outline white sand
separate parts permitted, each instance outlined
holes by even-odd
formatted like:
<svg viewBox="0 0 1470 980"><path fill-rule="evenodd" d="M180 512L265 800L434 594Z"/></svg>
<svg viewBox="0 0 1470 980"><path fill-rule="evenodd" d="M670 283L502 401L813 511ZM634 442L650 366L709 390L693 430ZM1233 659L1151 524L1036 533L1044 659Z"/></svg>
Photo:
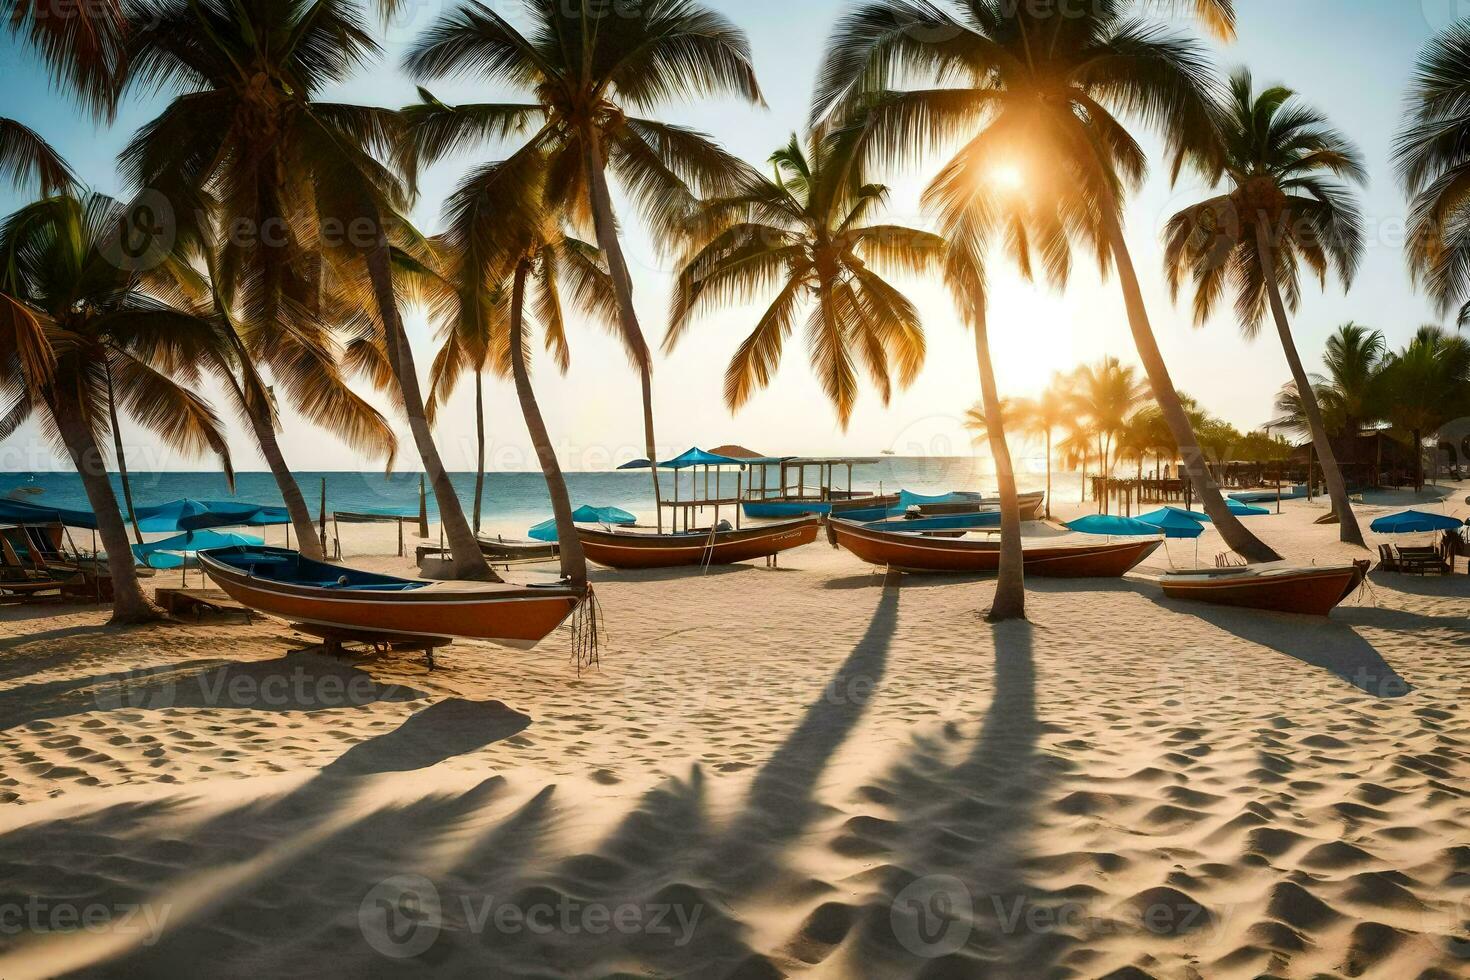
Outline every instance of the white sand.
<svg viewBox="0 0 1470 980"><path fill-rule="evenodd" d="M247 977L420 974L479 976L697 976L1456 977L1470 969L1470 708L1470 580L1383 576L1326 622L1168 602L1149 582L1032 582L1029 625L986 626L990 582L883 576L823 543L782 557L782 568L595 575L610 632L600 672L576 676L564 633L529 654L464 642L444 652L433 675L410 653L341 661L285 652L305 642L275 620L112 631L96 607L0 610L0 896L0 978L67 973ZM1290 557L1344 557L1318 503L1295 502L1252 525ZM392 550L393 529L352 528L352 552ZM1192 544L1171 542L1173 560L1192 562ZM1222 547L1212 531L1200 545L1206 562ZM1365 524L1394 500L1361 509ZM356 563L405 569L395 558Z"/></svg>

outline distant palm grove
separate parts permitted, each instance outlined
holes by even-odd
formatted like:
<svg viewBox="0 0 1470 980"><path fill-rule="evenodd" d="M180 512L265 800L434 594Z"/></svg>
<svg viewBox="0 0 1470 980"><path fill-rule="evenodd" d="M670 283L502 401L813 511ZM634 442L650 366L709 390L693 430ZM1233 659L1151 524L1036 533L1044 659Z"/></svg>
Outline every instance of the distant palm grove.
<svg viewBox="0 0 1470 980"><path fill-rule="evenodd" d="M457 578L495 578L477 546L481 489L467 517L448 480L432 427L458 384L513 383L553 499L565 578L584 587L588 572L527 359L538 343L563 370L586 322L619 338L641 401L648 458L656 460L655 344L638 312L620 229L639 222L679 268L661 347L667 351L722 307L756 310L731 349L723 390L733 410L771 381L795 333L842 427L865 384L885 399L917 378L927 353L925 327L903 284L918 275L944 283L975 346L978 388L953 393L995 459L1002 507L1001 570L990 618L1024 617L1020 520L1007 430L1044 441L1047 456L1107 474L1122 463L1173 460L1231 549L1252 562L1278 557L1229 510L1208 462L1241 440L1176 389L1152 326L1172 310L1148 308L1124 225L1125 206L1151 166L1199 175L1213 190L1169 220L1161 243L1167 279L1201 323L1228 300L1246 336L1270 324L1291 370L1276 425L1311 440L1344 541L1363 544L1333 440L1389 428L1421 451L1447 423L1470 414L1470 348L1456 330L1427 325L1399 352L1372 329L1348 324L1330 340L1321 377L1308 374L1292 335L1309 287L1350 286L1363 251L1363 163L1352 137L1287 88L1215 65L1196 32L1234 39L1234 0L1098 0L1076 5L910 0L851 3L828 37L806 126L764 161L741 161L704 133L662 121L663 110L719 97L764 104L747 36L730 16L693 0L521 0L516 18L473 0L448 4L398 65L422 87L415 105L374 107L328 101L329 87L385 62L369 23L399 6L340 0L100 0L55 13L40 0L6 4L7 24L101 124L135 98L163 93L167 105L133 135L116 163L127 193L119 200L85 189L41 133L0 117L0 175L31 197L0 225L0 437L34 418L79 469L113 571L116 622L155 618L133 571L127 524L132 501L115 498L107 470L127 472L118 420L125 416L171 447L231 464L221 417L241 417L278 483L303 552L318 558L308 505L278 440L283 402L314 424L385 461L416 453L437 502ZM1407 269L1447 318L1470 318L1470 21L1432 40L1412 80L1395 162L1412 217ZM1004 401L990 360L989 277L1004 268L1065 290L1076 261L1092 262L1119 287L1141 369L1110 361L1083 367L1036 401ZM429 233L407 220L422 167L466 150L478 154ZM933 231L906 227L888 217L886 180L915 165L930 174L923 200ZM437 353L421 366L401 323L408 304L425 309L440 332ZM511 96L505 101L447 103L432 89L446 79ZM353 386L382 390L413 436L409 447ZM219 380L231 403L212 406L196 393L202 376ZM477 417L482 473L486 425Z"/></svg>

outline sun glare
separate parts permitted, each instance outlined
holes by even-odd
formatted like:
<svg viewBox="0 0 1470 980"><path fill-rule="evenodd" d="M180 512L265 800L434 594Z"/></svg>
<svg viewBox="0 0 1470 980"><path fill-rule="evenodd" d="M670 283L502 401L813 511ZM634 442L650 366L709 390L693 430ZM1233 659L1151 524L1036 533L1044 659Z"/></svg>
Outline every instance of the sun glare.
<svg viewBox="0 0 1470 980"><path fill-rule="evenodd" d="M998 164L991 169L989 177L992 184L999 190L1012 193L1021 190L1025 185L1025 176L1020 167L1014 164Z"/></svg>

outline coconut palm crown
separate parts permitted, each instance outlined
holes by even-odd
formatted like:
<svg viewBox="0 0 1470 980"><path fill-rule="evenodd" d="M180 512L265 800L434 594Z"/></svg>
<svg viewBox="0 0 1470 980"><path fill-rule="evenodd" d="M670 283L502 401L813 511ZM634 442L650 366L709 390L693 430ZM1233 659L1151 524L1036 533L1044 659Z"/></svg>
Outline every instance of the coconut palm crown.
<svg viewBox="0 0 1470 980"><path fill-rule="evenodd" d="M1314 389L1296 346L1288 316L1300 307L1300 268L1306 266L1325 288L1329 268L1334 269L1346 287L1352 283L1363 253L1362 216L1344 181L1364 185L1367 178L1360 152L1345 136L1331 128L1324 116L1281 85L1257 91L1250 71L1239 68L1230 79L1230 92L1221 106L1220 147L1198 163L1210 176L1223 178L1224 192L1174 214L1166 227L1165 263L1175 296L1184 277L1193 278L1195 322L1203 325L1224 295L1233 293L1241 331L1252 338L1269 312L1275 325L1339 521L1341 541L1362 546L1364 542Z"/></svg>
<svg viewBox="0 0 1470 980"><path fill-rule="evenodd" d="M858 366L865 369L886 405L895 386L910 386L924 363L926 343L918 310L883 273L938 271L944 259L944 240L933 233L880 221L877 214L890 193L885 185L866 183L854 165L851 133L831 136L812 134L804 144L796 135L770 158L774 173L769 178L750 170L737 193L705 202L691 224L699 230L678 277L664 349L672 351L695 316L731 304L751 302L775 289L775 297L737 350L726 372L725 395L730 410L737 410L774 377L786 343L804 311L806 344L816 376L846 430L859 394Z"/></svg>

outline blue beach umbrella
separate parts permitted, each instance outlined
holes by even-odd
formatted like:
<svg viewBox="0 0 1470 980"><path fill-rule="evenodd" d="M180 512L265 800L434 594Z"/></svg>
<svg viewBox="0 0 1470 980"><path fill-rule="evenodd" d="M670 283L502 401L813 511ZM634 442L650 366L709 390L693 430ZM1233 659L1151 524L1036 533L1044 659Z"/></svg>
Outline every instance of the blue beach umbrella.
<svg viewBox="0 0 1470 980"><path fill-rule="evenodd" d="M1204 527L1200 520L1190 512L1175 507L1168 507L1140 516L1137 521L1150 525L1163 532L1167 538L1196 539L1204 533Z"/></svg>
<svg viewBox="0 0 1470 980"><path fill-rule="evenodd" d="M1081 533L1112 536L1155 536L1160 533L1160 528L1153 524L1125 517L1106 515L1089 515L1064 525L1071 530Z"/></svg>
<svg viewBox="0 0 1470 980"><path fill-rule="evenodd" d="M1370 525L1372 531L1385 534L1394 534L1428 532L1459 529L1465 522L1457 518L1414 510L1407 511L1379 518Z"/></svg>
<svg viewBox="0 0 1470 980"><path fill-rule="evenodd" d="M1226 504L1231 513L1239 517L1262 516L1268 516L1272 513L1268 509L1232 499L1227 499ZM1210 520L1206 514L1203 519Z"/></svg>
<svg viewBox="0 0 1470 980"><path fill-rule="evenodd" d="M156 568L178 568L186 562L187 556L211 549L240 546L259 546L263 544L263 539L253 536L202 530L182 533L160 541L131 546L135 557L141 564Z"/></svg>
<svg viewBox="0 0 1470 980"><path fill-rule="evenodd" d="M636 517L628 512L616 507L598 507L584 506L577 509L572 515L574 523L601 524L628 526L636 523ZM557 542L558 536L554 517L531 528L527 535L533 539L546 542Z"/></svg>

